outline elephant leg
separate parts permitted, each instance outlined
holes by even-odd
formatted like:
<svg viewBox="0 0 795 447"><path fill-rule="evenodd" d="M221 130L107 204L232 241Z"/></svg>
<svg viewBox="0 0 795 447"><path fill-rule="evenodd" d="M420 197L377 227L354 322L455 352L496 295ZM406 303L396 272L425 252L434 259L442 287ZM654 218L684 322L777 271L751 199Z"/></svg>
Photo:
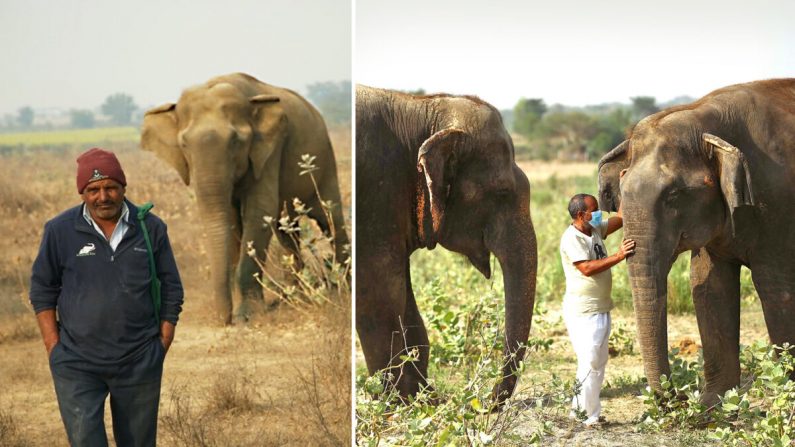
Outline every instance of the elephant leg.
<svg viewBox="0 0 795 447"><path fill-rule="evenodd" d="M238 284L240 293L240 300L235 317L237 321L246 321L262 307L263 301L263 290L261 285L257 280L256 275L262 278L263 274L255 260L248 255L247 249L247 242L251 241L260 260L264 262L272 234L267 228L265 231L261 230L255 233L254 231L244 232L244 237L242 241L243 249L241 250L236 271L236 283Z"/></svg>
<svg viewBox="0 0 795 447"><path fill-rule="evenodd" d="M407 259L406 264L406 304L404 313L405 317L403 324L405 332L405 343L408 350L416 348L418 350L419 360L404 366L403 377L403 384L399 384L399 388L402 396L405 387L406 395L413 394L421 387L426 386L426 382L429 359L429 341L426 329L424 323L417 306L411 283L409 264Z"/></svg>
<svg viewBox="0 0 795 447"><path fill-rule="evenodd" d="M360 262L368 268L357 270L356 303L356 321L357 331L370 375L383 374L386 384L394 387L402 398L415 394L425 382L428 359L428 343L425 329L414 302L413 296L406 296L410 292L407 255L400 261L398 253L384 253L384 255L367 258L362 257ZM407 347L419 346L419 362L404 364L400 357L407 354Z"/></svg>
<svg viewBox="0 0 795 447"><path fill-rule="evenodd" d="M263 298L264 290L256 276L264 280L265 276L257 261L249 255L249 243L254 249L256 258L265 264L269 246L273 233L271 229L263 225L263 216L277 216L279 209L278 192L274 187L251 187L250 193L241 199L241 240L232 242L240 248L237 263L235 281L240 294L238 307L235 313L235 319L239 321L246 321L254 314L263 309L264 303ZM263 178L276 178L277 172L270 172L270 177ZM268 166L269 170L276 170L277 166ZM275 304L275 300L267 304Z"/></svg>
<svg viewBox="0 0 795 447"><path fill-rule="evenodd" d="M691 253L691 284L700 335L703 348L705 381L706 385L701 399L702 403L710 406L719 402L718 397L723 395L727 390L739 385L740 377L739 349L740 311L740 265L715 257L705 247Z"/></svg>
<svg viewBox="0 0 795 447"><path fill-rule="evenodd" d="M795 294L795 272L781 271L782 266L775 266L771 268L764 266L754 267L752 273L753 281L760 298L771 343L780 346L786 343L795 346ZM790 377L795 380L795 371ZM795 349L791 349L791 353L795 354ZM783 266L792 269L789 265Z"/></svg>

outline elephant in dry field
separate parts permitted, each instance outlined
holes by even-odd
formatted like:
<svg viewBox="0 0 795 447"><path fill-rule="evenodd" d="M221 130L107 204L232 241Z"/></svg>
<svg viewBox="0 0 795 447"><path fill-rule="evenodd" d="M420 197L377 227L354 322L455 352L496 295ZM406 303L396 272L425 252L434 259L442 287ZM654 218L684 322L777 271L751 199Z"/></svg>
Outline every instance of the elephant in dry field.
<svg viewBox="0 0 795 447"><path fill-rule="evenodd" d="M254 277L261 269L247 254L246 245L251 240L257 250L267 250L273 230L263 225L263 216L278 217L285 206L289 215L294 216L293 198L298 198L310 208L310 215L327 234L333 224L337 260L346 259L342 249L348 242L342 214L335 158L324 121L316 109L295 92L266 84L246 74L236 73L213 78L203 84L186 89L176 104L169 103L148 111L144 118L141 142L142 149L153 152L177 171L186 185L193 184L199 212L207 236L206 247L210 264L212 293L218 318L223 323L231 323L233 315L233 294L239 294L239 305L234 314L236 320L245 320L262 299L262 288ZM314 163L319 168L314 174L321 199L333 201L332 222L327 221L309 175L300 176L299 162L304 153L316 157ZM299 248L287 235L278 230L279 239L300 263Z"/></svg>
<svg viewBox="0 0 795 447"><path fill-rule="evenodd" d="M634 127L629 138L601 159L599 166L600 204L604 209L614 211L623 206L625 236L636 241L636 255L627 259L645 372L649 385L660 392L660 374L671 375L667 355L667 275L678 254L691 250L691 286L704 353L705 389L701 400L711 406L726 390L739 385L740 267L749 267L762 305L770 339L774 344L795 343L795 205L795 79L777 79L734 85L717 90L690 104L669 108L643 119Z"/></svg>
<svg viewBox="0 0 795 447"><path fill-rule="evenodd" d="M497 401L502 402L512 394L516 384L518 363L523 360L530 327L535 294L537 258L536 240L530 214L530 183L515 163L513 143L495 107L475 97L445 95L415 96L389 90L358 86L356 94L356 326L370 375L389 368L401 397L413 395L426 384L430 342L412 290L409 266L410 253L421 248L433 249L437 244L464 255L487 278L491 276L490 254L496 255L504 273L506 322L504 378L493 388ZM400 355L416 348L419 354L417 361L401 366Z"/></svg>

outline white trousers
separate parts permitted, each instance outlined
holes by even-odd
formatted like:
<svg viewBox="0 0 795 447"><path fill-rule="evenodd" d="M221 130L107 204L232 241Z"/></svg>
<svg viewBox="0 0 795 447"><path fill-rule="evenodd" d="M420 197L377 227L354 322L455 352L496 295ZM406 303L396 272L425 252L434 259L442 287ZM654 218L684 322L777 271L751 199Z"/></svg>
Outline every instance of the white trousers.
<svg viewBox="0 0 795 447"><path fill-rule="evenodd" d="M598 419L601 411L600 396L601 387L604 380L605 369L608 358L608 342L610 331L611 321L610 312L587 315L568 315L564 313L564 319L578 362L576 378L579 385L579 393L572 399L572 408L576 410L584 410L588 419L594 421Z"/></svg>

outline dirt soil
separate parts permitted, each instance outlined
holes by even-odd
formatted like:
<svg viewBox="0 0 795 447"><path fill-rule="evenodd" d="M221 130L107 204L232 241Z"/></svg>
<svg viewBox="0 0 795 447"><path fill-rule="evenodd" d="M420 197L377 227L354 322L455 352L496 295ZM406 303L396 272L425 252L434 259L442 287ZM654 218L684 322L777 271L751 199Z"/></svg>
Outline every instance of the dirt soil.
<svg viewBox="0 0 795 447"><path fill-rule="evenodd" d="M305 429L312 426L313 409L304 391L309 391L300 377L311 377L309 359L320 354L318 347L323 343L316 334L327 332L325 318L309 317L285 308L244 327L217 327L185 322L178 326L177 336L167 356L163 375L159 429L161 444L166 440L180 442L195 436L170 429L164 418L175 418L178 411L185 411L184 418L178 423L186 425L185 431L198 434L204 428L206 444L197 441L187 445L304 445L325 439L321 432L319 437L306 436ZM60 416L44 349L40 339L32 339L3 343L0 347L0 383L3 389L0 404L14 419L22 445L39 446L68 446ZM111 441L112 435L109 405L106 404L105 422ZM235 424L231 427L219 423L209 424L203 428L196 425L210 419ZM337 427L337 436L344 436L350 431L344 427ZM337 422L341 426L351 419L341 416Z"/></svg>

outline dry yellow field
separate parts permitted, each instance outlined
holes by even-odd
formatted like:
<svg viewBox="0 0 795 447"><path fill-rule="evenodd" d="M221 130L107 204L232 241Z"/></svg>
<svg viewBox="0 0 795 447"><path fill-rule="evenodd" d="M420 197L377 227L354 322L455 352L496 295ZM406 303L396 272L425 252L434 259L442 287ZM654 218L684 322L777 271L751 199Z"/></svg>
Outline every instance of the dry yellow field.
<svg viewBox="0 0 795 447"><path fill-rule="evenodd" d="M168 224L170 237L187 295L174 343L166 359L160 407L159 434L160 444L189 446L348 445L350 441L350 297L328 304L297 309L284 305L256 318L245 326L222 327L210 321L210 297L204 284L210 276L202 244L202 231L191 190L183 184L176 173L152 155L139 150L136 143L119 143L105 147L116 152L128 179L127 197L135 203L151 201L157 205L153 211ZM0 334L0 445L64 447L67 443L57 406L45 352L27 298L30 267L35 256L45 221L80 201L75 188L75 157L90 146L77 146L66 150L30 149L23 152L8 152L0 155L0 222L4 235L0 244ZM345 215L350 226L351 186L351 136L349 128L331 131L337 158ZM105 420L111 437L109 411Z"/></svg>

